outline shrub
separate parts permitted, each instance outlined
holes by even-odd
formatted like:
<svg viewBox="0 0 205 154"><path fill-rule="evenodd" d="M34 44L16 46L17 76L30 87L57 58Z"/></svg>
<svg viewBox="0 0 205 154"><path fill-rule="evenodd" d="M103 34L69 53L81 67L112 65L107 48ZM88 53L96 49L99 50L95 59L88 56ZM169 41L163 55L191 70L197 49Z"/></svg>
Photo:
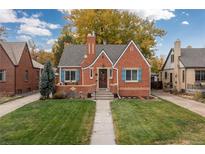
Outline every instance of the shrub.
<svg viewBox="0 0 205 154"><path fill-rule="evenodd" d="M201 92L198 92L198 91L194 93L194 99L197 100L201 100L199 99L205 98L205 94Z"/></svg>
<svg viewBox="0 0 205 154"><path fill-rule="evenodd" d="M64 92L56 92L53 96L54 99L65 99L66 97L66 93Z"/></svg>

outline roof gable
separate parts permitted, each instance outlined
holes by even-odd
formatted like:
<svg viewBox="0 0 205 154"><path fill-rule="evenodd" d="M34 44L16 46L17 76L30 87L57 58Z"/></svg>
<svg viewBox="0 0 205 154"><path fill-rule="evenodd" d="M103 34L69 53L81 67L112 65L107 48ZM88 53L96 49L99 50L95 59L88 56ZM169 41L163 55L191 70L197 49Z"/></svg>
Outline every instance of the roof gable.
<svg viewBox="0 0 205 154"><path fill-rule="evenodd" d="M23 52L26 45L26 43L24 42L0 42L1 45L6 52L10 59L14 65L18 65Z"/></svg>
<svg viewBox="0 0 205 154"><path fill-rule="evenodd" d="M133 42L135 41L130 41L130 42L124 50L120 56L115 63L114 66L116 65L123 55L127 50L130 45L133 44L134 46L140 54L140 55L149 67L151 67L151 66L147 60L144 56L139 48L140 47L136 47L138 46Z"/></svg>

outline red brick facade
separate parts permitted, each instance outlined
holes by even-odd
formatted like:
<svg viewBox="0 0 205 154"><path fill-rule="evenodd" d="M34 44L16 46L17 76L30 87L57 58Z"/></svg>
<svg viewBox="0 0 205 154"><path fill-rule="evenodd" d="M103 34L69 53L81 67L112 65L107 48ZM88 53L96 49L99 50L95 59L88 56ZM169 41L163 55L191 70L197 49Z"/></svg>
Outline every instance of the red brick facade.
<svg viewBox="0 0 205 154"><path fill-rule="evenodd" d="M116 63L114 64L103 50L96 59L92 57L97 57L94 49L94 55L92 54L90 58L90 53L87 53L87 58L82 62L80 67L74 69L78 69L80 73L80 77L78 82L72 86L68 83L65 82L66 85L61 86L57 86L57 91L64 91L68 92L73 89L79 92L80 91L84 93L91 93L95 91L95 90L99 90L99 79L100 75L99 70L102 69L107 69L107 87L113 94L117 94L121 96L150 96L150 66L149 64L142 54L133 41L131 41L126 48ZM141 81L130 81L128 82L122 79L122 70L128 68L136 68L134 69L141 68ZM68 67L60 67L60 70L67 69L73 69L73 67L66 66ZM92 38L90 41L89 38L87 44L94 43L95 47L95 43ZM93 76L91 79L90 74L91 68L93 71ZM112 77L109 76L110 68L112 71ZM89 48L88 50L87 52L89 52ZM61 82L61 78L60 80L59 82Z"/></svg>
<svg viewBox="0 0 205 154"><path fill-rule="evenodd" d="M0 70L5 70L6 72L6 80L4 81L0 81L0 95L12 95L18 93L23 93L31 91L36 90L39 88L39 74L40 69L36 68L33 67L32 61L27 45L26 45L22 54L18 65L14 65L8 56L6 52L2 47L0 44ZM28 80L25 80L25 72L28 71Z"/></svg>

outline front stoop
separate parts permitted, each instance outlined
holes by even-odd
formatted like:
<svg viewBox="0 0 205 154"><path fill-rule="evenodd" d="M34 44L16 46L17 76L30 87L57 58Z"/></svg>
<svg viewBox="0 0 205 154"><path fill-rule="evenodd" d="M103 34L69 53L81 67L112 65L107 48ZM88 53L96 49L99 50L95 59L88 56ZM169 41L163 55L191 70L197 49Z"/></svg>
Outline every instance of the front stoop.
<svg viewBox="0 0 205 154"><path fill-rule="evenodd" d="M111 111L110 106L110 101L108 100L97 100L96 103L96 112L95 117L94 126L91 138L91 145L114 145L115 143L115 139L113 123Z"/></svg>
<svg viewBox="0 0 205 154"><path fill-rule="evenodd" d="M106 90L102 89L104 90L100 90L95 93L97 94L93 93L92 93L91 97L92 95L92 99L97 100L113 100L114 98L114 96L110 91Z"/></svg>

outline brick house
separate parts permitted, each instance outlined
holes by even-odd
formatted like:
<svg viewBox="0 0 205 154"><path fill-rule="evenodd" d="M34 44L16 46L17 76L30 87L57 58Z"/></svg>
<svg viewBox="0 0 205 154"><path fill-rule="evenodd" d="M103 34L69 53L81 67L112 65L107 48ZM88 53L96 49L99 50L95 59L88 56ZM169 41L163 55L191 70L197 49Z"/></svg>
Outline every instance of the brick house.
<svg viewBox="0 0 205 154"><path fill-rule="evenodd" d="M43 70L43 65L39 64L39 63L31 59L31 57L27 43L23 42L10 42L0 41L0 95L10 95L23 93L31 91L36 90L39 88L39 81L42 68Z"/></svg>
<svg viewBox="0 0 205 154"><path fill-rule="evenodd" d="M164 90L175 90L180 92L181 91L192 93L198 91L205 92L205 48L193 48L190 46L185 47L187 48L182 48L181 46L181 42L180 40L176 40L173 48L171 48L169 52L165 62L160 73L160 80L162 81Z"/></svg>
<svg viewBox="0 0 205 154"><path fill-rule="evenodd" d="M103 90L109 91L113 94L120 96L150 96L150 65L142 54L140 50L134 42L130 41L128 45L97 45L95 35L88 34L87 41L85 45L72 45L66 46L60 60L58 68L59 68L59 84L55 87L57 87L57 91L63 91L68 93L75 90L79 93L87 94L90 93L90 94L96 91Z"/></svg>

